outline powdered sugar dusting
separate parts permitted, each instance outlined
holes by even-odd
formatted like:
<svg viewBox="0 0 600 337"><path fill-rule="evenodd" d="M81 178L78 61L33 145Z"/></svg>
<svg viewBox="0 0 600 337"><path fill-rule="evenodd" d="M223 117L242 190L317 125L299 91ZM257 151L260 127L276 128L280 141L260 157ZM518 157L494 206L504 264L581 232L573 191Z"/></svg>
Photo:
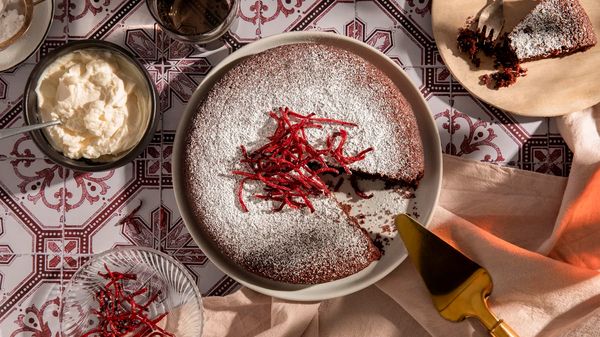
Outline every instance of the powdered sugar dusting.
<svg viewBox="0 0 600 337"><path fill-rule="evenodd" d="M340 119L358 124L359 128L348 128L347 154L352 155L369 147L376 148L363 161L353 164L351 168L411 181L419 178L423 169L423 154L415 119L406 100L383 74L363 60L345 51L314 44L303 44L276 48L243 61L221 79L200 106L190 128L186 153L186 173L190 182L188 189L203 230L227 256L247 269L266 277L293 283L318 283L347 276L362 269L379 256L372 243L359 228L350 224L347 216L332 198L323 197L312 200L316 212L299 211L286 208L281 212L273 212L271 203L250 197L261 188L257 182L247 181L243 194L250 212L242 212L235 193L240 179L230 173L235 169L242 169L240 145L245 145L251 151L262 144L276 127L267 114L271 110L285 105L302 114L314 112L318 117ZM319 131L311 131L309 137L320 137Z"/></svg>
<svg viewBox="0 0 600 337"><path fill-rule="evenodd" d="M595 44L595 37L588 17L577 0L543 0L513 30L509 35L511 46L519 60L523 61L570 51L574 49L578 50L584 47Z"/></svg>

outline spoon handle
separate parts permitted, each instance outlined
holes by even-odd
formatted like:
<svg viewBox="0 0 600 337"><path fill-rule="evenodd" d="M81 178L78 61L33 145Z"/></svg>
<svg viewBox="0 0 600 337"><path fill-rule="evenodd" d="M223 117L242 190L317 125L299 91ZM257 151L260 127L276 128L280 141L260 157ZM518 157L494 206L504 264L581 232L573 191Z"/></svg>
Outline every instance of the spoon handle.
<svg viewBox="0 0 600 337"><path fill-rule="evenodd" d="M57 120L56 120L44 123L25 126L21 127L5 129L0 129L0 139L3 139L9 137L26 132L27 132L43 128L50 126L56 125L61 123L61 121Z"/></svg>

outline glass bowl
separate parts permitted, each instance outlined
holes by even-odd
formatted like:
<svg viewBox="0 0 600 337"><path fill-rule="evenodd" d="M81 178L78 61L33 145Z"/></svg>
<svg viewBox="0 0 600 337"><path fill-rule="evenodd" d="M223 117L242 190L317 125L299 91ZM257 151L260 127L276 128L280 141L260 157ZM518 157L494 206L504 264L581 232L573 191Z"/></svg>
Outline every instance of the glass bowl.
<svg viewBox="0 0 600 337"><path fill-rule="evenodd" d="M98 317L91 311L99 308L95 295L109 282L98 273L106 273L105 265L113 272L133 274L137 276L136 280L123 280L123 286L126 292L134 292L143 288L149 289L146 293L136 297L136 302L145 303L155 294L159 295L148 308L148 317L152 319L169 312L164 321L164 329L178 337L197 337L201 336L203 324L203 316L201 294L190 273L177 261L163 253L152 249L136 247L137 248L117 248L95 256L85 263L73 276L64 291L60 319L62 323L62 332L65 337L79 337L92 330L98 325Z"/></svg>

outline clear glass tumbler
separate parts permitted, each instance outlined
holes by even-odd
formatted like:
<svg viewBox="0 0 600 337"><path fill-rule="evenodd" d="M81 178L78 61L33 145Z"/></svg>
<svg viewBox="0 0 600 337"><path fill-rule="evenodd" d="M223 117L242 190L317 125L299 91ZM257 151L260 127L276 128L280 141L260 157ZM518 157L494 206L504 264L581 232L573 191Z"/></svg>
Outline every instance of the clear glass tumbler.
<svg viewBox="0 0 600 337"><path fill-rule="evenodd" d="M176 39L180 41L196 44L205 44L216 40L224 34L230 27L238 13L240 0L145 0L151 14L162 29Z"/></svg>

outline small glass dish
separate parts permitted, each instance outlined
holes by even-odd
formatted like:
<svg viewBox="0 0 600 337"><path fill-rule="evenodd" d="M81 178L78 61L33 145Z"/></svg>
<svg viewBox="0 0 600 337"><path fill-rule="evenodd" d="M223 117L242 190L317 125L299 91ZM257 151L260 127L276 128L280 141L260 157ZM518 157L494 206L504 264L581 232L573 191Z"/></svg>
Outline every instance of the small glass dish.
<svg viewBox="0 0 600 337"><path fill-rule="evenodd" d="M204 44L215 41L228 31L238 13L241 0L146 0L147 6L151 14L160 27L175 39L184 42L196 44ZM172 13L175 6L180 9L185 9L187 15L192 15L197 23L203 23L208 25L206 29L198 32L196 28L190 29L190 25L185 25L185 19L181 26L188 29L178 29L168 22L170 18L167 9ZM214 15L214 11L208 12L205 6L212 6L219 8L217 11L223 11L221 17Z"/></svg>
<svg viewBox="0 0 600 337"><path fill-rule="evenodd" d="M167 331L178 337L197 337L201 336L203 325L203 315L201 294L193 278L183 265L164 253L148 248L134 247L136 248L117 248L95 256L85 263L73 276L64 290L60 315L63 337L79 337L91 331L98 326L98 317L92 310L100 308L95 295L109 282L98 273L106 273L105 265L113 272L132 274L137 276L136 280L122 280L124 289L129 293L137 291L143 288L147 288L147 292L135 298L141 303L145 303L155 294L159 295L148 307L147 316L152 319L168 312L160 325ZM100 334L92 334L89 336L100 336Z"/></svg>

